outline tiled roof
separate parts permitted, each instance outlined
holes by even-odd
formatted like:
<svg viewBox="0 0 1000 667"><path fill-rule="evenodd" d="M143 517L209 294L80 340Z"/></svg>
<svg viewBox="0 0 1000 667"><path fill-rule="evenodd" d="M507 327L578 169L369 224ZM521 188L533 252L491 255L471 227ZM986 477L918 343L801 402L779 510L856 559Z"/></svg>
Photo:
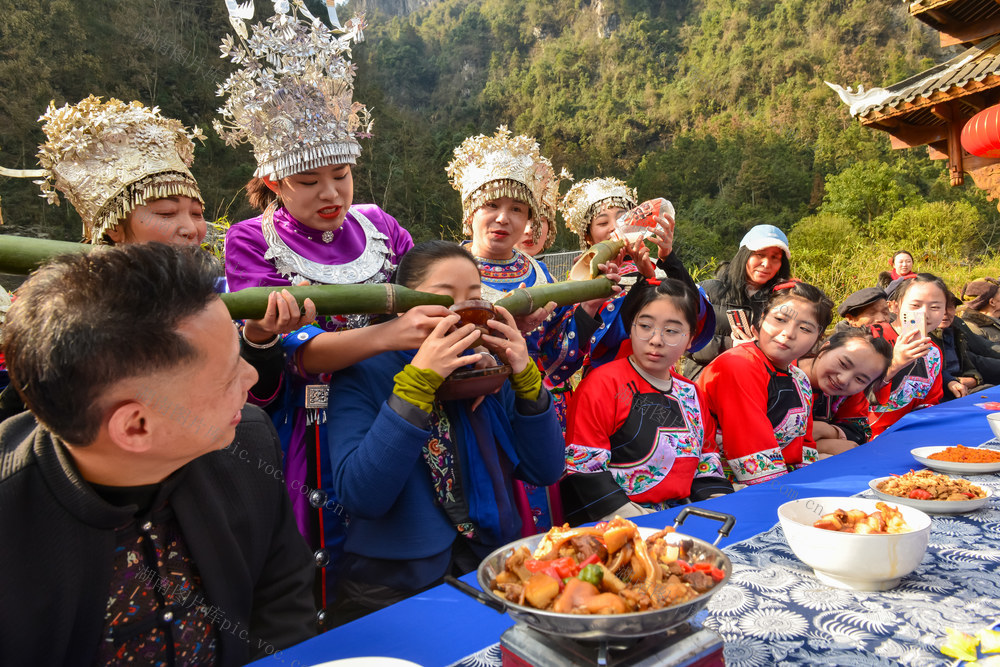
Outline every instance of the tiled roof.
<svg viewBox="0 0 1000 667"><path fill-rule="evenodd" d="M883 89L884 94L875 94L879 89L874 89L866 94L872 95L872 103L858 109L857 115L862 117L872 112L891 113L891 108L914 101L918 98L929 98L936 92L947 92L955 88L963 88L973 81L981 81L990 75L1000 74L1000 34L984 41L952 59L901 82Z"/></svg>

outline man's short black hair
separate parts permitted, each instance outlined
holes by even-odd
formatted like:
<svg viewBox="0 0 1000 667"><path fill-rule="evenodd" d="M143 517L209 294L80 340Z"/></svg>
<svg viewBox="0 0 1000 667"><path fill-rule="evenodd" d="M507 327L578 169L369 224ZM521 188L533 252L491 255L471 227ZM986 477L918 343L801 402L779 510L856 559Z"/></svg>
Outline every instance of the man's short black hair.
<svg viewBox="0 0 1000 667"><path fill-rule="evenodd" d="M39 421L70 444L87 445L95 440L102 420L98 401L106 390L119 381L159 372L195 358L197 350L177 330L182 320L202 312L216 296L216 285L222 271L215 259L198 247L177 248L159 242L96 248L89 253L59 256L38 270L18 290L3 331L3 347L11 382Z"/></svg>

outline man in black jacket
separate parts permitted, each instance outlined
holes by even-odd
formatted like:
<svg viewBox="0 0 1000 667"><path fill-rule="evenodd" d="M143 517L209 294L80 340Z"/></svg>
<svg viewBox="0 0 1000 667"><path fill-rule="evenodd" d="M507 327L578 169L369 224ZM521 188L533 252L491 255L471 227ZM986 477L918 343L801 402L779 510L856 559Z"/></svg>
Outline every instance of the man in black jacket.
<svg viewBox="0 0 1000 667"><path fill-rule="evenodd" d="M6 320L3 344L12 382L30 410L0 425L0 615L0 661L1 665L244 664L253 657L272 654L315 634L312 558L296 527L281 476L280 447L272 424L260 410L243 404L257 374L240 356L236 329L213 288L220 269L206 253L156 244L135 244L61 258L42 268L22 286Z"/></svg>

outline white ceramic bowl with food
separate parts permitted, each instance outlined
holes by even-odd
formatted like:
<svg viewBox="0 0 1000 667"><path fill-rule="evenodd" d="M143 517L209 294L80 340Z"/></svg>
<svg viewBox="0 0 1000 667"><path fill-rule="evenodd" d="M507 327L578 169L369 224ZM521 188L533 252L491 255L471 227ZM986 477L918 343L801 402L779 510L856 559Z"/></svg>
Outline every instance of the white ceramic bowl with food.
<svg viewBox="0 0 1000 667"><path fill-rule="evenodd" d="M1000 441L1000 412L992 412L987 415L987 419L990 427L996 439Z"/></svg>
<svg viewBox="0 0 1000 667"><path fill-rule="evenodd" d="M891 504L897 502L917 509L927 513L938 514L953 514L970 512L980 509L987 503L992 494L989 488L982 487L985 497L958 501L938 500L926 500L897 496L884 492L879 489L880 484L892 478L890 477L881 477L870 481L869 486L878 498Z"/></svg>
<svg viewBox="0 0 1000 667"><path fill-rule="evenodd" d="M991 473L1000 471L1000 461L983 463L967 463L938 460L927 458L931 455L945 450L948 446L926 446L912 449L910 453L916 460L925 466L939 472L968 475Z"/></svg>
<svg viewBox="0 0 1000 667"><path fill-rule="evenodd" d="M846 510L859 509L869 514L877 512L876 504L885 501L853 497L820 497L800 499L785 503L778 508L779 521L790 547L797 557L813 569L818 579L829 586L851 590L873 591L888 590L895 587L903 577L914 571L923 559L929 540L931 520L927 514L902 504L886 503L898 508L910 530L900 534L855 534L815 528L812 524L824 515L839 509Z"/></svg>

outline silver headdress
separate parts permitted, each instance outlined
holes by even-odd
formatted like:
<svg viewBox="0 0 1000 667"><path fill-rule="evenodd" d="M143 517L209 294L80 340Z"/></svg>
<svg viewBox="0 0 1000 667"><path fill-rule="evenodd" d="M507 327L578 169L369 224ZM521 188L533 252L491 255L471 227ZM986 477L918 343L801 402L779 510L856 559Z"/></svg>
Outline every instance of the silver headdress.
<svg viewBox="0 0 1000 667"><path fill-rule="evenodd" d="M581 248L585 250L589 247L585 238L594 217L606 208L619 207L628 210L634 208L638 202L635 190L629 187L622 181L615 177L586 179L575 184L562 199L559 208L568 227L577 233L580 239Z"/></svg>
<svg viewBox="0 0 1000 667"><path fill-rule="evenodd" d="M365 106L352 100L356 66L350 61L352 41L359 42L363 39L363 19L355 16L342 29L334 8L339 0L327 0L329 20L338 28L336 33L308 11L302 0L275 0L275 14L265 25L253 25L249 36L244 21L253 19L253 1L239 5L233 0L226 0L231 22L238 36L226 35L221 44L222 57L230 60L240 68L219 86L218 95L227 98L219 111L225 122L214 121L212 125L229 146L251 143L258 165L255 175L277 180L296 173L332 164L354 164L361 151L357 138L370 136L372 122Z"/></svg>
<svg viewBox="0 0 1000 667"><path fill-rule="evenodd" d="M75 105L66 105L57 109L52 102L41 119L47 139L39 148L38 159L46 177L38 182L48 203L58 204L57 190L63 193L82 218L85 236L95 243L103 242L104 234L126 219L133 209L151 200L172 196L186 196L204 203L196 182L189 170L194 157L193 138L204 139L197 127L189 132L179 121L163 117L156 107L149 109L136 100L128 104L113 98L105 102L92 95Z"/></svg>
<svg viewBox="0 0 1000 667"><path fill-rule="evenodd" d="M535 220L546 217L552 229L554 225L559 182L569 175L565 170L557 177L550 161L541 155L539 147L535 140L523 135L514 135L504 126L500 126L496 134L492 136L479 135L465 139L454 151L454 160L446 167L452 186L462 194L463 222L467 234L471 232L470 224L473 213L488 200L507 196L527 203ZM540 225L533 225L533 242L538 243L540 236Z"/></svg>

